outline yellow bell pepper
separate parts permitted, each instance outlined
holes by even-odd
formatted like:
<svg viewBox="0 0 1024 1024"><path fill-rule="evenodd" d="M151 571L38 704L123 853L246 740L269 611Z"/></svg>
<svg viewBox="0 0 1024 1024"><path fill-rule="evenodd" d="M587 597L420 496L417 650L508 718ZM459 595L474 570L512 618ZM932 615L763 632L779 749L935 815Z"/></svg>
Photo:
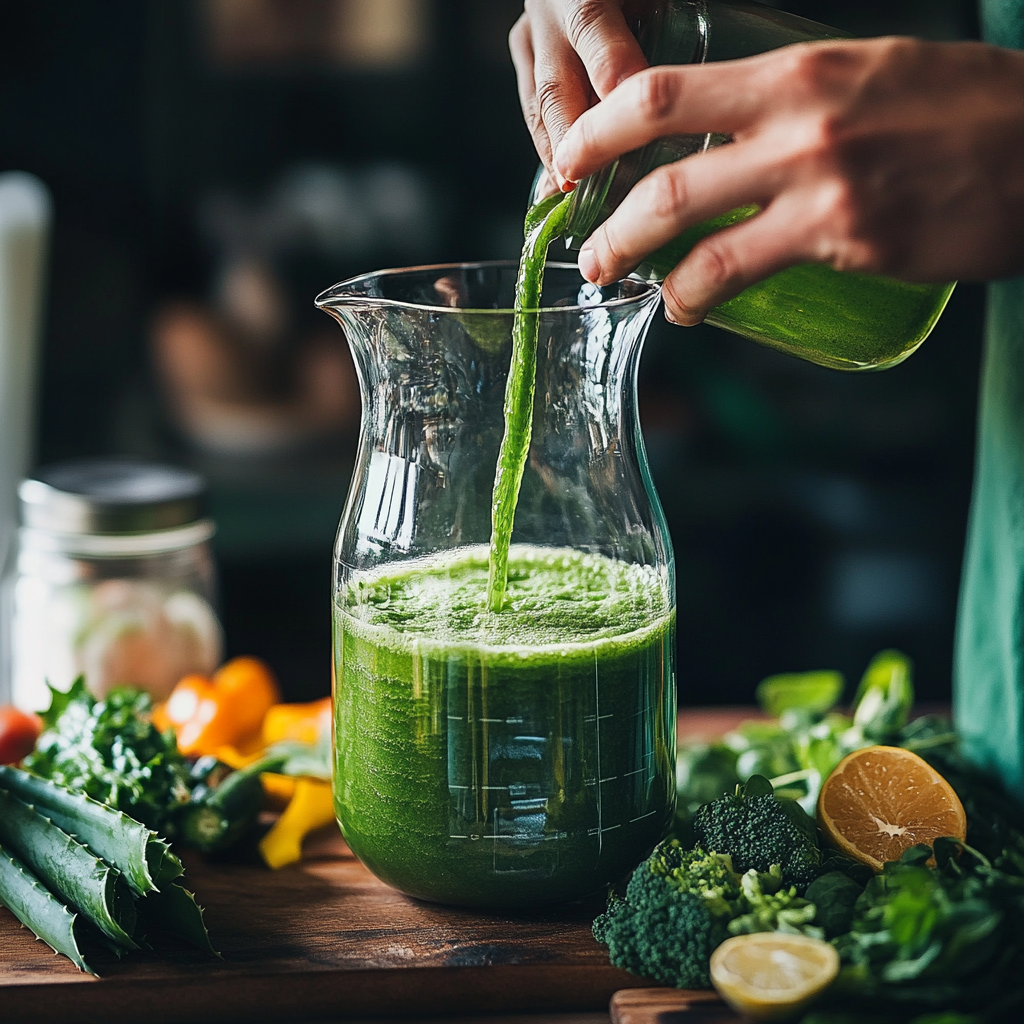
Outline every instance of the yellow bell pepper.
<svg viewBox="0 0 1024 1024"><path fill-rule="evenodd" d="M334 821L334 811L331 784L323 780L300 778L296 780L294 796L275 824L259 843L259 850L264 861L273 870L302 859L302 841L309 833Z"/></svg>
<svg viewBox="0 0 1024 1024"><path fill-rule="evenodd" d="M276 810L284 810L294 795L297 781L296 777L267 772L260 775L263 786L267 805Z"/></svg>

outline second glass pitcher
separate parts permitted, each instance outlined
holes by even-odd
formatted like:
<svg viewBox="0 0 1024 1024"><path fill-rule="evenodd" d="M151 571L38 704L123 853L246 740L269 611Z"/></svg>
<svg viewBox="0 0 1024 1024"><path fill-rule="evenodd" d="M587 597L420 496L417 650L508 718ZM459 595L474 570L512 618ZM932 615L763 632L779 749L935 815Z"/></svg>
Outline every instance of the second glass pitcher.
<svg viewBox="0 0 1024 1024"><path fill-rule="evenodd" d="M931 332L952 293L954 284L913 284L877 276L836 271L823 264L805 264L782 271L710 311L706 322L821 365L841 370L877 370L894 366L912 354ZM705 63L746 57L791 44L846 36L838 30L757 3L735 0L652 0L633 26L650 65ZM628 154L581 182L572 197L565 227L568 245L578 247L614 211L637 182L655 168L730 141L727 136L711 134L667 136ZM757 214L756 206L735 210L690 228L647 258L637 272L662 281L701 238Z"/></svg>

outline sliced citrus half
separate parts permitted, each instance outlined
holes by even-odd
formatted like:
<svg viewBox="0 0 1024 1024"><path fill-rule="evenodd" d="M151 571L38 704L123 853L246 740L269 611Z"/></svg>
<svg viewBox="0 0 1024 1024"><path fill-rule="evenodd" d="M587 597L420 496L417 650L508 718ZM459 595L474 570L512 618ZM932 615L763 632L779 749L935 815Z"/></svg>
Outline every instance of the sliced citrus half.
<svg viewBox="0 0 1024 1024"><path fill-rule="evenodd" d="M736 936L725 941L714 951L710 959L710 975L715 988L726 1002L739 1012L757 1020L777 1020L798 1012L830 984L838 974L840 963L836 950L827 942L801 935L776 933L756 933Z"/></svg>
<svg viewBox="0 0 1024 1024"><path fill-rule="evenodd" d="M830 842L844 853L879 872L887 861L898 860L907 849L919 843L932 844L939 837L966 838L966 817L962 804L951 786L934 768L916 754L901 748L873 745L854 752L843 759L822 786L817 807L818 823Z"/></svg>

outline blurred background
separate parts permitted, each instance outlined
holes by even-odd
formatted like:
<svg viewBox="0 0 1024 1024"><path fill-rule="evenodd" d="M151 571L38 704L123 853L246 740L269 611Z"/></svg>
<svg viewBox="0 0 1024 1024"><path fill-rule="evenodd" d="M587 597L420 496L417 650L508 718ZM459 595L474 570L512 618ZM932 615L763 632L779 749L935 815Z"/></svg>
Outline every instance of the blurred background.
<svg viewBox="0 0 1024 1024"><path fill-rule="evenodd" d="M150 457L198 469L210 481L227 655L259 654L278 671L286 700L313 699L329 690L331 549L348 482L358 429L359 393L340 331L311 305L315 293L346 276L387 266L518 256L524 205L537 161L521 117L506 38L522 0L113 0L89 5L63 0L0 0L0 168L35 172L53 191L55 218L39 407L38 462L115 452ZM657 320L643 358L639 399L648 455L673 536L678 567L680 696L688 704L748 702L759 679L772 672L834 666L855 682L873 651L895 645L914 657L921 698L948 699L954 614L970 487L984 291L960 284L934 335L910 361L884 374L847 376L788 358L709 327L682 329ZM978 30L971 0L789 0L776 6L864 35L900 32L940 39L975 37Z"/></svg>

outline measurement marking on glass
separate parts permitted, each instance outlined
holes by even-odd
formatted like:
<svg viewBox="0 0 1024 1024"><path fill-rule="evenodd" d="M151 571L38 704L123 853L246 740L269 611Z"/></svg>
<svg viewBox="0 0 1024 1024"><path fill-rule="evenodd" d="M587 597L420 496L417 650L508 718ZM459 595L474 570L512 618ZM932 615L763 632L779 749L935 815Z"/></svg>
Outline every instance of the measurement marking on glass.
<svg viewBox="0 0 1024 1024"><path fill-rule="evenodd" d="M447 717L449 721L462 721L464 720L463 716L458 716L448 715Z"/></svg>
<svg viewBox="0 0 1024 1024"><path fill-rule="evenodd" d="M504 724L505 720L498 718L484 718L482 717L478 719L478 722L485 723L499 723Z"/></svg>
<svg viewBox="0 0 1024 1024"><path fill-rule="evenodd" d="M636 822L659 813L657 809L640 816L630 819L630 823Z"/></svg>
<svg viewBox="0 0 1024 1024"><path fill-rule="evenodd" d="M599 725L601 715L600 708L599 683L598 675L599 669L596 648L594 654L594 676L596 749L597 761L597 774L600 781L601 761L601 731ZM603 820L602 792L600 783L598 780L597 793L598 839L598 857L603 852L603 832L602 828Z"/></svg>
<svg viewBox="0 0 1024 1024"><path fill-rule="evenodd" d="M649 770L647 767L642 767L635 770L628 772L624 773L624 777L628 777L634 775L646 772Z"/></svg>
<svg viewBox="0 0 1024 1024"><path fill-rule="evenodd" d="M613 781L619 778L619 776L615 776L605 777L600 779L599 782L601 783Z"/></svg>
<svg viewBox="0 0 1024 1024"><path fill-rule="evenodd" d="M597 721L609 719L615 716L612 714L608 714L602 715L596 714L583 717L585 722L590 723Z"/></svg>

